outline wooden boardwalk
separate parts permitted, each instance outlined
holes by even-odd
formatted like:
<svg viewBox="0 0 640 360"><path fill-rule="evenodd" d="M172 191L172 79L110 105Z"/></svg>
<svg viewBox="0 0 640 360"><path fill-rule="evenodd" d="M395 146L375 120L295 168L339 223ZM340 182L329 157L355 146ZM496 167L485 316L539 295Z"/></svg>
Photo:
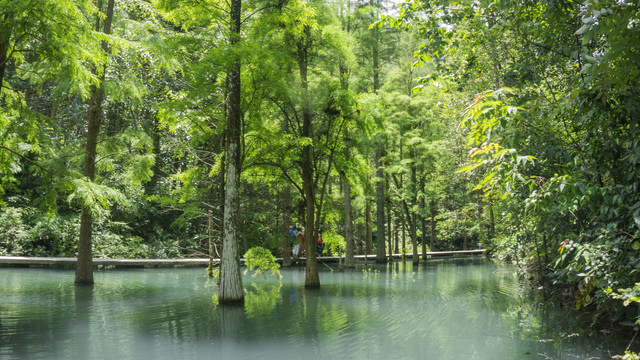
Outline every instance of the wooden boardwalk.
<svg viewBox="0 0 640 360"><path fill-rule="evenodd" d="M146 268L179 267L207 267L210 259L204 258L164 259L99 259L93 258L94 267L101 268ZM76 258L25 257L4 256L0 256L0 267L25 267L48 268L75 268ZM429 257L466 256L482 255L487 251L484 249L476 250L454 251L426 252ZM327 262L338 262L340 258L329 256L318 257L318 261ZM367 261L375 261L375 255L356 255L356 260L364 260L366 256ZM393 254L393 259L402 259L402 254ZM405 259L410 260L412 255L411 253L404 255ZM296 262L303 262L306 258L300 258L293 261ZM281 264L283 258L276 258ZM213 260L218 263L218 258Z"/></svg>

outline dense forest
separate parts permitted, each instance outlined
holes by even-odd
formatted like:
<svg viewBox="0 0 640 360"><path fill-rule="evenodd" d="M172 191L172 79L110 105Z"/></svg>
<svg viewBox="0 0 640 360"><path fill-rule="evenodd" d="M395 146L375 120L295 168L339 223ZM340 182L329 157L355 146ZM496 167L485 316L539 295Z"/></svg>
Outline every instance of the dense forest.
<svg viewBox="0 0 640 360"><path fill-rule="evenodd" d="M367 254L383 263L390 253L412 254L411 261L418 264L427 251L487 248L496 260L513 262L545 301L591 312L595 324L635 324L640 294L640 11L636 1L612 0L411 0L398 4L380 0L255 0L0 0L0 255L79 257L76 283L93 283L91 257L134 258L221 257L221 303L243 301L238 258L251 248L261 246L291 265L289 226L303 227L307 239L323 238L326 253L344 256L344 267L355 267L354 254ZM307 264L305 287L320 287L314 241L306 241Z"/></svg>

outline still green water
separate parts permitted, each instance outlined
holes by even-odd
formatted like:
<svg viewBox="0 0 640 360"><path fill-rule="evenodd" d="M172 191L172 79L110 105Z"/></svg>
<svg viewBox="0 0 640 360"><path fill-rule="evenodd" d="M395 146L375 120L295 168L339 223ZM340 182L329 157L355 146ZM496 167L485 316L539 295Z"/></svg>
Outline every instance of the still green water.
<svg viewBox="0 0 640 360"><path fill-rule="evenodd" d="M522 287L512 267L490 263L483 259L435 260L415 268L409 263L398 262L377 267L370 265L371 271L331 271L322 263L321 290L303 290L304 272L303 268L283 269L281 282L273 278L244 276L246 302L243 308L221 308L216 303L217 286L205 277L205 269L148 269L99 271L95 275L96 285L92 288L73 286L73 271L42 269L0 269L0 359L392 359L604 359L623 352L626 344L599 333L588 335L582 330L586 325L567 312L544 309L523 295Z"/></svg>

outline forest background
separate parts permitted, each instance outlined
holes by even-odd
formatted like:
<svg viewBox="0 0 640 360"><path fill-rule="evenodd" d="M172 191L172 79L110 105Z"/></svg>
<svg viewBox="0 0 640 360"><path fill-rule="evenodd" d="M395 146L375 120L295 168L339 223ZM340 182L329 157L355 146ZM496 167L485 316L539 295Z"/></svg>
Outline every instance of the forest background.
<svg viewBox="0 0 640 360"><path fill-rule="evenodd" d="M353 254L375 254L379 262L389 253L413 253L414 263L423 251L486 248L498 259L515 263L546 301L590 311L596 323L621 323L637 327L640 286L640 135L640 11L637 2L612 0L466 1L413 0L397 5L382 1L261 0L231 3L215 0L0 0L0 255L73 256L84 250L96 257L152 258L203 257L221 248L225 192L236 165L239 177L231 186L238 192L237 235L240 254L258 245L288 259L290 225L306 226L307 237L322 236L331 254L346 254L345 266L354 267ZM227 116L235 111L240 122L229 128ZM89 228L88 251L78 248ZM228 160L229 144L237 138L236 150Z"/></svg>

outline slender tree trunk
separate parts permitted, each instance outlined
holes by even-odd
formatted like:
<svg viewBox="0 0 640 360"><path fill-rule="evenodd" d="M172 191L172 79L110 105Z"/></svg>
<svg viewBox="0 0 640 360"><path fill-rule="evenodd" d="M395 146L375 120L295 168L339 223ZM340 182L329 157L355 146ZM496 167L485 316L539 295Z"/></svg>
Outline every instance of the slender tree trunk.
<svg viewBox="0 0 640 360"><path fill-rule="evenodd" d="M291 252L291 237L289 234L291 223L291 208L290 204L291 200L291 196L290 194L291 190L289 186L285 186L282 193L282 204L284 224L284 229L283 255L283 267L292 267Z"/></svg>
<svg viewBox="0 0 640 360"><path fill-rule="evenodd" d="M398 224L400 220L397 216L397 212L394 224L394 233L393 231L394 243L393 252L396 253L400 253L399 245L400 233L401 230L397 229L399 228ZM401 225L400 228L402 227Z"/></svg>
<svg viewBox="0 0 640 360"><path fill-rule="evenodd" d="M404 260L406 253L406 235L405 237L406 231L406 227L405 212L401 211L400 217L401 225L401 247L400 252L402 253L402 257Z"/></svg>
<svg viewBox="0 0 640 360"><path fill-rule="evenodd" d="M411 212L412 217L411 222L411 236L413 245L412 247L413 251L412 258L412 264L418 264L419 262L418 242L417 237L417 215L415 212ZM416 206L418 202L417 197L417 176L416 172L415 165L411 165L411 177L413 193L413 205ZM412 158L415 157L412 150L410 153Z"/></svg>
<svg viewBox="0 0 640 360"><path fill-rule="evenodd" d="M382 163L381 159L383 150L381 142L379 140L377 144L378 149L376 156L376 179L377 215L377 239L376 263L384 263L387 261L385 247L385 230L384 207L384 181Z"/></svg>
<svg viewBox="0 0 640 360"><path fill-rule="evenodd" d="M376 209L377 213L377 239L376 263L384 263L387 261L385 247L385 231L384 208L384 189L383 166L381 159L382 158L384 149L381 141L377 141L376 166L376 187L377 205ZM373 92L376 93L379 89L379 30L375 26L372 30L374 35L374 40L372 46L373 72ZM376 5L374 0L370 0L370 4L372 8L372 18L376 17L374 10Z"/></svg>
<svg viewBox="0 0 640 360"><path fill-rule="evenodd" d="M0 28L0 94L2 93L2 89L4 81L5 70L9 59L7 57L10 45L11 37L11 28ZM3 18L3 22L7 24L9 23L9 19L12 15L8 12L6 12ZM0 107L4 105L4 97L0 95Z"/></svg>
<svg viewBox="0 0 640 360"><path fill-rule="evenodd" d="M224 232L225 196L225 187L226 165L226 156L227 155L223 154L220 160L219 182L218 193L218 201L220 205L219 210L219 223L220 221L219 230L219 243L221 247L218 252L222 254L224 250ZM226 147L226 130L225 130L221 139L222 143L222 147ZM223 259L221 255L219 260L219 264L220 270L222 267ZM221 280L221 276L218 276L218 286L220 286Z"/></svg>
<svg viewBox="0 0 640 360"><path fill-rule="evenodd" d="M430 247L430 251L435 251L434 242L435 244L435 237L436 223L435 219L436 215L436 200L432 199L430 203L431 217L430 222L431 226Z"/></svg>
<svg viewBox="0 0 640 360"><path fill-rule="evenodd" d="M301 160L303 191L305 198L305 227L304 232L306 241L305 242L306 261L305 272L305 288L319 288L320 284L317 260L315 252L315 240L318 236L314 221L315 209L315 197L313 151L311 144L307 144L302 148L301 155ZM312 138L312 118L308 88L308 51L305 45L299 45L298 54L298 62L303 93L303 114L302 137L307 138ZM310 30L307 26L305 29L305 36L310 38Z"/></svg>
<svg viewBox="0 0 640 360"><path fill-rule="evenodd" d="M385 198L386 209L387 229L389 261L393 261L393 256L394 250L393 243L393 239L397 237L397 233L396 229L392 225L391 198L390 200L388 185L389 185L388 176L386 178L387 182L386 183L387 186Z"/></svg>
<svg viewBox="0 0 640 360"><path fill-rule="evenodd" d="M373 86L375 94L380 87L379 82L379 61L380 63L379 54L380 31L376 26L372 30L374 39L372 46L373 75ZM372 18L377 18L377 13L373 10L380 7L378 3L373 0L370 0L370 5L372 9Z"/></svg>
<svg viewBox="0 0 640 360"><path fill-rule="evenodd" d="M410 224L411 239L413 244L412 247L412 263L414 264L418 264L419 262L418 242L417 239L417 216L414 212L411 215L412 218Z"/></svg>
<svg viewBox="0 0 640 360"><path fill-rule="evenodd" d="M493 207L493 201L490 201L489 204L488 209L489 207L490 227L489 239L492 243L495 236L495 223Z"/></svg>
<svg viewBox="0 0 640 360"><path fill-rule="evenodd" d="M427 231L426 226L426 220L424 216L421 216L421 226L422 232L421 236L422 246L422 257L424 261L427 261L427 247L426 243L427 243L426 237ZM424 202L423 204L423 209L424 207Z"/></svg>
<svg viewBox="0 0 640 360"><path fill-rule="evenodd" d="M368 198L366 198L366 204L365 208L366 218L366 247L365 252L367 256L371 254L372 250L372 225L371 210L371 206L370 202Z"/></svg>
<svg viewBox="0 0 640 360"><path fill-rule="evenodd" d="M228 73L227 142L227 154L226 159L227 167L225 187L224 231L219 302L223 304L244 304L244 295L240 268L238 230L239 206L239 192L241 168L241 138L242 134L241 105L241 65L239 56L234 53L234 60ZM231 0L230 19L230 43L232 48L240 41L241 9L241 0Z"/></svg>
<svg viewBox="0 0 640 360"><path fill-rule="evenodd" d="M153 113L152 117L153 121L152 135L153 143L154 165L152 166L152 170L153 174L151 178L146 187L147 193L151 194L156 189L158 181L160 178L160 173L161 165L160 161L161 141L161 132L159 128L159 122L157 114Z"/></svg>
<svg viewBox="0 0 640 360"><path fill-rule="evenodd" d="M213 220L213 214L211 210L209 210L208 215L208 223L207 230L208 240L209 264L207 270L207 277L213 277L214 259L214 255L215 255L214 251Z"/></svg>
<svg viewBox="0 0 640 360"><path fill-rule="evenodd" d="M347 178L344 176L344 200L345 222L345 236L346 246L345 267L350 268L355 268L354 245L351 209L351 192L349 183Z"/></svg>
<svg viewBox="0 0 640 360"><path fill-rule="evenodd" d="M100 126L100 122L104 92L102 88L94 85L92 88L92 93L89 103L89 109L87 115L87 125L88 123L83 175L92 182L95 177L95 164L97 148L97 142ZM83 204L81 210L81 214L75 280L75 284L84 284L89 285L94 283L93 274L92 249L92 215L89 209ZM108 0L107 9L103 30L104 34L110 34L113 16L114 0ZM96 18L96 31L100 31L100 17ZM102 41L102 50L106 53L108 49L107 43ZM101 82L104 78L105 68L100 73ZM99 9L102 10L102 0L99 3Z"/></svg>

